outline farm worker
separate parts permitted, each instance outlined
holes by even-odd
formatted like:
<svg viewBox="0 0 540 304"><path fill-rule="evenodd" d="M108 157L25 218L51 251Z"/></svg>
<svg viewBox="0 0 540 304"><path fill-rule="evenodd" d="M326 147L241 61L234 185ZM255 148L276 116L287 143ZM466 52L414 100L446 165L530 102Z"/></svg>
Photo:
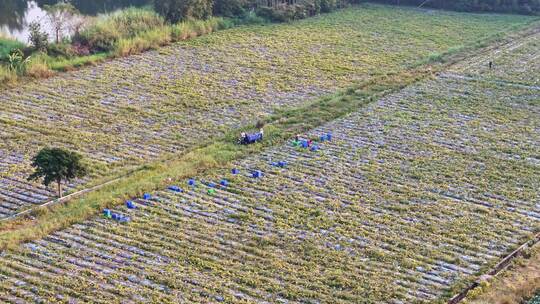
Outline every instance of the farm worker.
<svg viewBox="0 0 540 304"><path fill-rule="evenodd" d="M296 135L294 140L293 142L293 146L299 146L300 142L300 136L298 135Z"/></svg>
<svg viewBox="0 0 540 304"><path fill-rule="evenodd" d="M263 128L261 128L259 134L260 132L260 140L263 140L264 131Z"/></svg>
<svg viewBox="0 0 540 304"><path fill-rule="evenodd" d="M308 139L307 144L308 142L308 146L309 148L312 144L312 140L310 139Z"/></svg>
<svg viewBox="0 0 540 304"><path fill-rule="evenodd" d="M242 132L241 135L241 143L245 143L243 144L247 143L247 136L245 132Z"/></svg>
<svg viewBox="0 0 540 304"><path fill-rule="evenodd" d="M489 69L492 69L493 63L492 61L489 61Z"/></svg>

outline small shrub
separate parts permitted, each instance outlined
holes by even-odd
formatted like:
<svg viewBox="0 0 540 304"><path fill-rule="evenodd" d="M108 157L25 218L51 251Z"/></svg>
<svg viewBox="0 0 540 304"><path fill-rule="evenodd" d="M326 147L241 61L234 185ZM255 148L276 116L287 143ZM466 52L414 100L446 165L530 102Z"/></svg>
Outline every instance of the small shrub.
<svg viewBox="0 0 540 304"><path fill-rule="evenodd" d="M227 19L219 18L217 24L219 30L223 29L227 29L231 28L235 26L235 22L232 20L231 19Z"/></svg>
<svg viewBox="0 0 540 304"><path fill-rule="evenodd" d="M32 22L29 26L29 41L31 45L34 50L44 52L47 50L48 46L48 42L49 36L46 32L41 29L41 27L40 23L36 22Z"/></svg>
<svg viewBox="0 0 540 304"><path fill-rule="evenodd" d="M35 78L46 78L51 76L54 74L53 72L49 67L45 59L44 59L40 56L36 56L38 57L33 58L30 60L26 69L26 75Z"/></svg>
<svg viewBox="0 0 540 304"><path fill-rule="evenodd" d="M263 17L258 15L254 12L248 12L234 19L233 24L263 24L268 22L268 20Z"/></svg>
<svg viewBox="0 0 540 304"><path fill-rule="evenodd" d="M171 33L173 41L179 41L188 39L188 38L196 36L197 34L194 30L191 24L192 23L181 22L183 23L176 24L171 27Z"/></svg>
<svg viewBox="0 0 540 304"><path fill-rule="evenodd" d="M306 11L306 7L302 5L292 5L282 4L273 8L269 7L262 7L257 10L257 14L262 17L273 22L288 22L294 20L305 18L307 15Z"/></svg>
<svg viewBox="0 0 540 304"><path fill-rule="evenodd" d="M8 58L9 64L8 68L11 72L16 74L18 75L22 75L25 73L30 57L24 58L24 55L22 51L18 49L17 49L13 51L8 55Z"/></svg>
<svg viewBox="0 0 540 304"><path fill-rule="evenodd" d="M231 17L243 15L247 6L248 6L248 1L244 0L214 0L213 9L213 15L218 16Z"/></svg>
<svg viewBox="0 0 540 304"><path fill-rule="evenodd" d="M50 44L47 50L47 54L54 57L65 57L69 58L77 55L71 44L65 43L59 43L55 44Z"/></svg>
<svg viewBox="0 0 540 304"><path fill-rule="evenodd" d="M78 56L86 56L90 55L90 50L88 46L80 44L81 43L75 43L70 47L72 47L72 51Z"/></svg>
<svg viewBox="0 0 540 304"><path fill-rule="evenodd" d="M319 0L320 2L320 12L325 13L331 12L337 8L337 1L335 0Z"/></svg>

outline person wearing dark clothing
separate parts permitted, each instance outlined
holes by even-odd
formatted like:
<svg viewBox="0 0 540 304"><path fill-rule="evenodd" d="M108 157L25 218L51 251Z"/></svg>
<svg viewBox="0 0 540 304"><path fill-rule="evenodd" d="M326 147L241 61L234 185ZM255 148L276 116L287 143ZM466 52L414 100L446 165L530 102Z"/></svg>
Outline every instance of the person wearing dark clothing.
<svg viewBox="0 0 540 304"><path fill-rule="evenodd" d="M491 70L493 66L493 62L491 61L489 61L489 69Z"/></svg>

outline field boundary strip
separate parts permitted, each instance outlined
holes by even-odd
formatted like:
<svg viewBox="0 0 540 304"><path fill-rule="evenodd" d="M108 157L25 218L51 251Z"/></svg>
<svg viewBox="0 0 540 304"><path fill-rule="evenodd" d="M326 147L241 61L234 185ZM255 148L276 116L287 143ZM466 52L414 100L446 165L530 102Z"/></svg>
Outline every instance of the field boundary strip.
<svg viewBox="0 0 540 304"><path fill-rule="evenodd" d="M21 216L29 214L37 208L44 208L52 205L64 203L68 202L73 199L77 198L84 194L100 189L106 186L114 183L130 175L129 173L125 175L121 176L97 185L86 188L66 195L60 198L54 198L47 201L42 204L38 205L22 211L3 218L0 218L0 222L5 222Z"/></svg>
<svg viewBox="0 0 540 304"><path fill-rule="evenodd" d="M540 231L530 240L526 242L505 257L489 271L486 273L487 275L494 276L505 270L512 260L522 255L523 251L527 249L531 248L540 242ZM448 304L457 304L464 300L469 292L480 285L479 280L476 280L461 292L453 296L448 302Z"/></svg>

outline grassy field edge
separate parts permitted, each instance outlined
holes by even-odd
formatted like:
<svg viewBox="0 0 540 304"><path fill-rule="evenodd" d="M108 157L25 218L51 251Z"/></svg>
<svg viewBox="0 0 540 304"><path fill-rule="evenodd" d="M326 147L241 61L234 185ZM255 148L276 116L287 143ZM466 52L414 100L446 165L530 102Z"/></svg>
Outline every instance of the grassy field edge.
<svg viewBox="0 0 540 304"><path fill-rule="evenodd" d="M528 249L518 258L514 259L508 267L497 275L482 281L479 286L470 291L463 303L472 304L500 304L504 303L511 304L517 304L524 303L536 295L540 290L540 243L537 244Z"/></svg>

